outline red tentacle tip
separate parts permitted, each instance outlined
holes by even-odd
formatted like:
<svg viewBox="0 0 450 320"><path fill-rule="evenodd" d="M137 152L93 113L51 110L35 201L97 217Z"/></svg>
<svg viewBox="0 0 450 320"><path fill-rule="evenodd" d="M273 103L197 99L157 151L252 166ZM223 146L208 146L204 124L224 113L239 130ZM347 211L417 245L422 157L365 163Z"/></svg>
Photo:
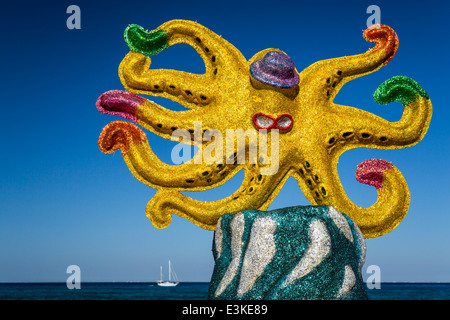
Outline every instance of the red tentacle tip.
<svg viewBox="0 0 450 320"><path fill-rule="evenodd" d="M356 178L358 182L373 186L378 190L383 187L384 174L385 175L387 170L391 169L393 166L390 162L380 159L371 159L363 162L358 165L356 171Z"/></svg>
<svg viewBox="0 0 450 320"><path fill-rule="evenodd" d="M395 31L390 27L386 25L380 24L374 24L366 29L363 34L363 37L368 41L377 43L375 47L371 51L385 50L386 55L386 59L385 63L389 62L394 56L398 48L399 44L399 40L397 35Z"/></svg>
<svg viewBox="0 0 450 320"><path fill-rule="evenodd" d="M99 97L96 103L97 109L102 113L120 116L135 122L138 120L136 115L136 111L139 106L146 101L146 99L138 95L125 91L116 90L112 90L104 93Z"/></svg>
<svg viewBox="0 0 450 320"><path fill-rule="evenodd" d="M126 154L128 150L128 146L132 143L140 142L138 143L147 142L147 139L144 133L139 127L132 123L123 121L113 121L104 127L100 135L98 142L99 147L102 152L108 154L113 153L116 149L121 149L122 153Z"/></svg>

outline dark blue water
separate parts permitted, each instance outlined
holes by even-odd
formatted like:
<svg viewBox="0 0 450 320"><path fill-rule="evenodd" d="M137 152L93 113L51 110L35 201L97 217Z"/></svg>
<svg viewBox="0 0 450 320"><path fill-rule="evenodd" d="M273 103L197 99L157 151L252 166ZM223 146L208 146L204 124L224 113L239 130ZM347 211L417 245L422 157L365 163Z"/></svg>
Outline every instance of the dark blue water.
<svg viewBox="0 0 450 320"><path fill-rule="evenodd" d="M65 283L22 283L6 284L4 283L0 285L0 300L16 300L20 299L33 300L203 300L207 299L208 283L181 283L175 287L161 287L156 285L156 283L81 283L81 289L68 289Z"/></svg>
<svg viewBox="0 0 450 320"><path fill-rule="evenodd" d="M68 289L65 283L0 283L0 300L207 300L208 283L181 283L176 287L160 287L153 283L81 283L81 289ZM450 283L382 283L380 289L367 290L370 300L450 300Z"/></svg>

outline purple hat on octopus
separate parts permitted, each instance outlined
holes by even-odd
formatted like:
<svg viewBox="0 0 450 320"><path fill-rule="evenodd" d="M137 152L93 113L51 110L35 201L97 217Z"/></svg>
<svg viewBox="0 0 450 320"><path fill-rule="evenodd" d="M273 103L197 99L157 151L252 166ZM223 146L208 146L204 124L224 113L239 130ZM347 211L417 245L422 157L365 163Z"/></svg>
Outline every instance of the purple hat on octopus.
<svg viewBox="0 0 450 320"><path fill-rule="evenodd" d="M262 58L254 62L250 66L250 73L253 78L263 83L274 87L283 88L291 88L296 86L300 80L293 61L288 55L278 51L270 51Z"/></svg>

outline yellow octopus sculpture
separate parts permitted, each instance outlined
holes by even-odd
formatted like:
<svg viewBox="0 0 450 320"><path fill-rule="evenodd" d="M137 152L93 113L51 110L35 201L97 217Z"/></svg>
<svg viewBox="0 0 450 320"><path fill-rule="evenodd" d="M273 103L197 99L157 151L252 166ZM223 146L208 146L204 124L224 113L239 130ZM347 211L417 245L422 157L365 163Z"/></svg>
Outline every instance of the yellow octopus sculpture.
<svg viewBox="0 0 450 320"><path fill-rule="evenodd" d="M247 61L240 51L220 36L196 22L181 20L174 20L165 23L155 30L149 31L137 25L129 25L125 31L125 39L131 50L120 63L119 72L120 80L127 91L109 91L101 95L97 101L97 108L103 113L121 116L166 139L171 139L173 131L185 128L194 138L196 120L202 123L201 139L189 140L203 152L215 139L205 137L208 129L224 132L228 129L253 130L271 146L275 130L279 135L279 143L269 151L279 153L278 171L274 174L263 174L262 170L267 164L260 155L255 161L238 161L238 147L233 147L231 154L226 154L214 163L205 163L198 152L191 161L177 165L170 165L163 162L153 153L143 131L133 123L125 121L114 121L103 129L99 139L101 152L112 153L119 148L127 165L135 178L158 191L146 206L146 214L156 228L165 228L170 224L173 213L191 221L202 228L213 230L221 215L248 209L266 210L289 177L294 177L308 200L314 205L330 205L352 217L367 239L388 233L397 226L408 211L410 199L408 187L400 171L387 161L375 159L365 161L357 166L356 180L377 187L378 197L376 203L367 208L358 207L347 196L339 179L337 168L338 159L343 152L358 147L392 149L412 146L423 138L430 123L432 108L428 95L414 80L401 76L394 77L381 84L374 95L376 102L384 104L399 100L405 108L399 122L390 122L363 110L333 103L335 96L346 82L378 70L392 59L398 47L398 36L389 26L375 24L364 31L363 37L377 44L365 53L319 61L300 72L296 70L292 60L283 52L277 49L265 49ZM204 60L206 71L203 75L174 70L149 69L152 56L177 43L184 43L193 47ZM238 190L226 198L211 202L195 200L179 192L207 190L223 184L242 169L246 174ZM186 111L172 111L144 98L140 94L168 98L188 108ZM246 151L251 147L248 138L245 144Z"/></svg>

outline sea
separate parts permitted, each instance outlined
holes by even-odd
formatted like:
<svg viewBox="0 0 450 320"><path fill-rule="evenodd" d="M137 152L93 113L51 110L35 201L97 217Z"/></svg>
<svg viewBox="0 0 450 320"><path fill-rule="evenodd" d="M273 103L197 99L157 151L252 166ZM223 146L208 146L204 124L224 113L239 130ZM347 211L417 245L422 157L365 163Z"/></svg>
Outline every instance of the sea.
<svg viewBox="0 0 450 320"><path fill-rule="evenodd" d="M181 282L177 287L160 287L156 283L138 282L103 282L99 283L89 282L87 283L81 283L79 289L68 289L66 283L0 283L0 300L187 300L192 301L197 300L207 300L209 282ZM367 289L369 300L450 300L450 283L381 283L379 288Z"/></svg>

